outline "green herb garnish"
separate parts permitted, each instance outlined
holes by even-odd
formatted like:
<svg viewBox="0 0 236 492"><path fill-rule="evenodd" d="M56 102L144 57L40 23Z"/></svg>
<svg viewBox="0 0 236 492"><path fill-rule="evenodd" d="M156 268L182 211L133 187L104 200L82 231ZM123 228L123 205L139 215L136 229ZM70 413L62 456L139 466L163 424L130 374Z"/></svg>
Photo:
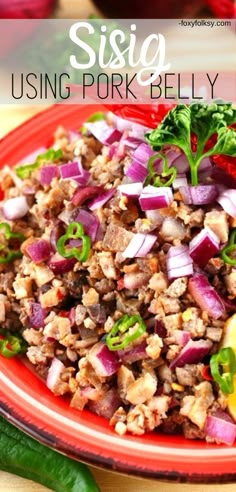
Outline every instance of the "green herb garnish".
<svg viewBox="0 0 236 492"><path fill-rule="evenodd" d="M206 157L217 154L224 154L236 157L236 132L231 128L227 127L236 122L236 110L230 103L226 104L221 103L203 104L194 104L188 106L181 104L178 105L168 113L160 125L153 131L146 135L147 140L154 150L161 151L165 145L174 145L181 149L188 159L190 168L192 185L198 185L198 171L201 161ZM207 141L215 134L217 134L217 140L214 146L206 151L205 148ZM197 137L197 150L195 154L191 147L191 136L193 132Z"/></svg>

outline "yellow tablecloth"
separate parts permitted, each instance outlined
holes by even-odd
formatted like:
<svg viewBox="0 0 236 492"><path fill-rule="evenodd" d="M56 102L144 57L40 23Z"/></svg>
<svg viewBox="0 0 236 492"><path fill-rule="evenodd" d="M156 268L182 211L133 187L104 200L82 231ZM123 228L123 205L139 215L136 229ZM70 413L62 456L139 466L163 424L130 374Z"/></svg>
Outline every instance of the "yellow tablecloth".
<svg viewBox="0 0 236 492"><path fill-rule="evenodd" d="M235 492L236 488L236 484L218 485L209 485L173 484L139 479L123 476L99 469L90 467L97 480L102 492L171 492ZM41 106L12 106L0 106L0 138L9 131L37 112L44 108ZM64 18L87 18L89 14L97 12L89 0L60 0L57 12L57 17ZM32 482L10 474L0 471L0 492L46 492L48 489Z"/></svg>

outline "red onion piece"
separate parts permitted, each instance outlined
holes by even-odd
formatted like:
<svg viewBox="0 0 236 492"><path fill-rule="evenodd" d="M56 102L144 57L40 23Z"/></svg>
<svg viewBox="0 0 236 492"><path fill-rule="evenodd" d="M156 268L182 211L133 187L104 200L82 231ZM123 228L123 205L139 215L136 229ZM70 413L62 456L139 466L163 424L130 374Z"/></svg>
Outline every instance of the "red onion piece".
<svg viewBox="0 0 236 492"><path fill-rule="evenodd" d="M202 185L184 187L180 187L180 189L179 190L183 198L184 203L189 204L199 205L203 205L210 204L215 202L219 194L217 186L215 184L207 185L202 184Z"/></svg>
<svg viewBox="0 0 236 492"><path fill-rule="evenodd" d="M125 173L132 181L137 182L144 182L148 175L148 171L146 167L141 163L137 161L134 160L128 168Z"/></svg>
<svg viewBox="0 0 236 492"><path fill-rule="evenodd" d="M106 190L102 192L92 200L88 202L87 207L92 211L96 210L101 207L109 201L114 195L116 191L115 187L114 189Z"/></svg>
<svg viewBox="0 0 236 492"><path fill-rule="evenodd" d="M117 352L119 356L120 361L124 364L131 364L139 360L143 360L148 358L149 357L147 353L146 354L146 349L147 345L145 340L144 342L140 343L140 344L128 349L118 350Z"/></svg>
<svg viewBox="0 0 236 492"><path fill-rule="evenodd" d="M121 401L117 391L113 388L109 390L108 390L102 398L98 400L90 400L88 404L88 406L89 410L98 415L103 417L108 420L112 417L115 412L119 407L121 405Z"/></svg>
<svg viewBox="0 0 236 492"><path fill-rule="evenodd" d="M182 245L180 246L174 246L170 247L166 257L167 270L168 278L171 279L187 276L191 276L193 273L193 263L192 259L189 254L189 249L187 245Z"/></svg>
<svg viewBox="0 0 236 492"><path fill-rule="evenodd" d="M184 173L188 172L190 168L189 166L189 162L185 154L177 154L175 151L175 154L176 158L172 160L172 162L173 166L177 168L178 173Z"/></svg>
<svg viewBox="0 0 236 492"><path fill-rule="evenodd" d="M208 354L213 344L210 340L206 340L202 339L195 341L191 339L187 343L174 360L170 364L170 369L174 369L177 367L182 367L187 364L195 364L201 362L204 357Z"/></svg>
<svg viewBox="0 0 236 492"><path fill-rule="evenodd" d="M165 218L161 215L159 210L157 209L155 210L149 210L145 212L145 214L147 218L155 227L156 225L156 227L161 225L164 219Z"/></svg>
<svg viewBox="0 0 236 492"><path fill-rule="evenodd" d="M57 358L55 356L52 360L51 364L48 371L46 382L47 387L53 392L57 384L60 380L60 376L64 370L65 368L64 364Z"/></svg>
<svg viewBox="0 0 236 492"><path fill-rule="evenodd" d="M86 122L84 125L91 133L95 138L105 145L110 145L115 142L120 141L122 134L119 130L108 125L105 120L98 120L100 121L92 122Z"/></svg>
<svg viewBox="0 0 236 492"><path fill-rule="evenodd" d="M188 183L187 178L185 173L180 173L182 174L178 174L175 180L173 181L172 186L174 190L176 190L182 187L184 187L188 185Z"/></svg>
<svg viewBox="0 0 236 492"><path fill-rule="evenodd" d="M87 170L83 169L82 165L81 160L76 160L78 161L69 162L65 164L62 164L59 168L60 175L62 179L73 179L78 182L80 184L85 186L89 180L90 174Z"/></svg>
<svg viewBox="0 0 236 492"><path fill-rule="evenodd" d="M68 272L72 270L77 260L74 258L66 258L62 257L59 253L55 253L50 259L48 263L48 266L53 273L57 275L63 274Z"/></svg>
<svg viewBox="0 0 236 492"><path fill-rule="evenodd" d="M93 214L83 209L80 209L78 213L77 213L75 217L73 215L73 220L82 224L84 228L85 234L89 235L93 243L95 241L99 225L99 221L96 215Z"/></svg>
<svg viewBox="0 0 236 492"><path fill-rule="evenodd" d="M58 220L58 223L55 223L52 228L50 234L50 241L51 247L55 253L56 251L57 253L57 242L60 237L65 233L65 228L61 221L60 223ZM68 223L69 225L69 222Z"/></svg>
<svg viewBox="0 0 236 492"><path fill-rule="evenodd" d="M137 198L142 192L143 186L142 182L136 182L134 183L122 184L117 187L119 188L117 188L121 194L130 197Z"/></svg>
<svg viewBox="0 0 236 492"><path fill-rule="evenodd" d="M138 147L142 142L142 140L141 139L134 136L123 136L120 142L126 149L132 149L134 150L138 148Z"/></svg>
<svg viewBox="0 0 236 492"><path fill-rule="evenodd" d="M203 268L212 257L219 251L220 247L220 243L219 239L213 231L209 228L206 227L190 241L189 246L189 253L194 262L197 263L200 268Z"/></svg>
<svg viewBox="0 0 236 492"><path fill-rule="evenodd" d="M44 166L40 168L40 179L39 177L40 183L44 186L48 186L50 185L53 178L58 177L59 173L59 169L57 165L52 164L50 165Z"/></svg>
<svg viewBox="0 0 236 492"><path fill-rule="evenodd" d="M30 310L29 321L30 327L35 328L40 328L44 326L44 321L47 315L47 311L43 308L42 307L40 303L36 303L32 302L31 304L30 302Z"/></svg>
<svg viewBox="0 0 236 492"><path fill-rule="evenodd" d="M221 193L217 200L219 204L220 204L227 214L235 218L236 216L236 190L234 189L229 189L224 191Z"/></svg>
<svg viewBox="0 0 236 492"><path fill-rule="evenodd" d="M99 342L92 347L88 354L88 359L94 369L96 373L99 377L109 377L116 373L119 368L120 364L119 362L118 355L115 351L110 351L106 345L102 342Z"/></svg>
<svg viewBox="0 0 236 492"><path fill-rule="evenodd" d="M2 210L5 218L8 220L14 220L22 218L27 214L29 210L29 206L27 200L25 196L18 196L20 197L11 198L5 201L3 204Z"/></svg>
<svg viewBox="0 0 236 492"><path fill-rule="evenodd" d="M139 198L140 206L143 211L164 208L168 207L173 200L173 195L170 187L156 187L149 185L144 187L142 193Z"/></svg>
<svg viewBox="0 0 236 492"><path fill-rule="evenodd" d="M154 155L155 155L156 152L152 150L152 149L148 144L143 142L143 143L140 144L134 152L133 155L134 160L137 161L142 164L146 167L149 159ZM158 158L157 160L159 161L160 159Z"/></svg>
<svg viewBox="0 0 236 492"><path fill-rule="evenodd" d="M77 189L72 199L72 204L75 206L80 206L85 202L93 197L97 196L103 192L103 188L99 186L87 186L89 187L81 188Z"/></svg>
<svg viewBox="0 0 236 492"><path fill-rule="evenodd" d="M231 446L234 442L236 437L236 426L233 422L228 419L228 415L223 412L222 411L220 416L216 414L208 415L206 420L205 429L207 435L213 438L217 441Z"/></svg>
<svg viewBox="0 0 236 492"><path fill-rule="evenodd" d="M49 242L43 239L35 239L35 241L26 246L26 252L30 257L35 264L40 263L44 261L48 260L52 252L52 250Z"/></svg>
<svg viewBox="0 0 236 492"><path fill-rule="evenodd" d="M219 295L214 288L209 282L204 274L195 274L189 281L188 288L191 295L200 308L208 313L213 319L217 319L224 315L225 311L225 306Z"/></svg>
<svg viewBox="0 0 236 492"><path fill-rule="evenodd" d="M126 258L143 257L147 255L152 248L156 241L157 237L154 235L148 234L138 233L133 236L133 237L125 250L122 254L123 257Z"/></svg>

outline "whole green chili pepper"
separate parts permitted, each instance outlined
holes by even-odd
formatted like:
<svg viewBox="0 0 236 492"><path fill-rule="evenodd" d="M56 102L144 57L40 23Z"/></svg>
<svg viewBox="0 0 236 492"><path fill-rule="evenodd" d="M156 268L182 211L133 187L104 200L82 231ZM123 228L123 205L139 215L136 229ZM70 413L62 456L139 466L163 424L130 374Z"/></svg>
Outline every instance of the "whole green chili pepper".
<svg viewBox="0 0 236 492"><path fill-rule="evenodd" d="M225 263L235 266L236 264L236 258L232 258L230 255L231 253L236 252L236 229L235 227L232 231L228 244L223 248L221 252L221 256Z"/></svg>
<svg viewBox="0 0 236 492"><path fill-rule="evenodd" d="M16 428L0 416L0 469L37 482L57 492L99 492L99 488L87 466L55 451L36 441Z"/></svg>
<svg viewBox="0 0 236 492"><path fill-rule="evenodd" d="M21 257L22 255L21 251L19 250L13 249L8 245L0 244L0 251L5 251L6 254L0 256L0 263L8 263L13 260ZM16 233L12 232L9 224L4 222L0 224L0 230L4 229L4 236L8 243L12 240L16 240L21 243L26 239L22 233Z"/></svg>
<svg viewBox="0 0 236 492"><path fill-rule="evenodd" d="M233 376L236 374L236 358L233 350L231 347L227 347L221 349L218 353L213 355L210 360L210 367L212 376L215 381L219 384L220 388L223 393L230 394L234 392Z"/></svg>
<svg viewBox="0 0 236 492"><path fill-rule="evenodd" d="M110 351L120 350L128 346L132 342L141 336L146 330L146 326L142 318L138 315L130 316L126 314L120 318L113 326L111 330L108 334L106 338L106 343ZM123 336L129 329L129 328L133 327L137 322L138 326L134 332L127 335L123 337Z"/></svg>
<svg viewBox="0 0 236 492"><path fill-rule="evenodd" d="M60 255L66 258L76 258L78 261L83 262L87 260L90 252L91 241L89 236L85 235L83 227L81 223L77 222L71 222L68 226L65 234L60 237L57 242L57 249ZM71 239L81 239L82 243L82 248L74 247L68 248L66 245L67 241Z"/></svg>

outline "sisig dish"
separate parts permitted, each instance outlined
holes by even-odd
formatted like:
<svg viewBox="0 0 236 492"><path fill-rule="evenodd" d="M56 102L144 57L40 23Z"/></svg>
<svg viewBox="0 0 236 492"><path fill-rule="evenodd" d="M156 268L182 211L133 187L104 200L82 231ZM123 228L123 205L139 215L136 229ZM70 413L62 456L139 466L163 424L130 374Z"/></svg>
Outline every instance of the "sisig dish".
<svg viewBox="0 0 236 492"><path fill-rule="evenodd" d="M231 105L179 105L172 109L155 129L124 120L111 113L94 113L75 132L58 127L50 146L39 149L13 169L6 165L1 171L0 181L4 196L1 206L0 234L1 238L0 264L1 292L1 354L8 358L23 352L36 372L55 396L67 398L71 407L80 410L86 409L106 419L117 434L140 436L155 431L165 434L183 434L185 438L232 445L236 435L235 379L236 369L235 349L236 235L236 178L224 169L219 154L236 156L236 140L234 128L236 112ZM232 171L234 161L230 159L227 170Z"/></svg>

